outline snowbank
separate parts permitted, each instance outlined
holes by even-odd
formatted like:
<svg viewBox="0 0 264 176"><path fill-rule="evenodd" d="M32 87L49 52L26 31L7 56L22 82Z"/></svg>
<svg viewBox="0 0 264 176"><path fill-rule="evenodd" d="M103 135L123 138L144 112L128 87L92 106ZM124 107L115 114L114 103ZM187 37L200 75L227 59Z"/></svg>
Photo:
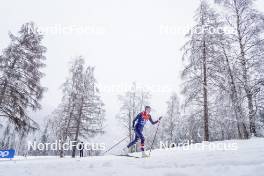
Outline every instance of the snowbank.
<svg viewBox="0 0 264 176"><path fill-rule="evenodd" d="M29 157L26 159L22 157L18 157L13 160L0 160L0 175L3 176L70 176L78 175L113 176L136 176L140 175L149 176L155 175L156 176L243 176L264 176L264 138L253 138L249 140L235 140L220 142L214 142L214 144L224 143L227 144L234 143L238 146L236 150L211 150L207 149L201 150L194 147L189 150L184 150L181 148L166 149L168 150L161 149L153 151L150 158L134 158L115 156L113 155L71 159L73 158L65 158L61 159L56 157ZM192 144L194 146L200 144Z"/></svg>

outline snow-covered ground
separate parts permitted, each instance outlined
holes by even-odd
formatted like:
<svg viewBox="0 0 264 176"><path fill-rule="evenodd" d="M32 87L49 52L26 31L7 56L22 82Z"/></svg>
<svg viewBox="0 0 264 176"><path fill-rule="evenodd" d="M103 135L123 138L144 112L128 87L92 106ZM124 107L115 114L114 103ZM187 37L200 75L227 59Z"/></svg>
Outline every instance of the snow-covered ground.
<svg viewBox="0 0 264 176"><path fill-rule="evenodd" d="M115 156L112 155L72 159L72 158L41 157L17 158L13 160L0 160L0 176L81 176L79 175L86 176L90 175L97 176L137 176L142 175L146 176L150 175L161 176L222 176L264 176L264 138L254 138L249 140L235 140L220 142L215 142L212 144L227 145L235 145L238 150L211 150L207 148L203 150L195 148L188 150L183 150L183 148L165 149L167 150L161 149L153 151L151 157L147 158L134 158ZM197 146L198 144L194 144L193 147Z"/></svg>

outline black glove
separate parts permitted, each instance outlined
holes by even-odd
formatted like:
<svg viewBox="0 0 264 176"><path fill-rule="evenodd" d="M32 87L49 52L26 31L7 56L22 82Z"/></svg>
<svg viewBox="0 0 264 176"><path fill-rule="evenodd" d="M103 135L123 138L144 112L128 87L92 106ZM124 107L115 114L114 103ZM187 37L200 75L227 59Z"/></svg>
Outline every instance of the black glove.
<svg viewBox="0 0 264 176"><path fill-rule="evenodd" d="M162 117L161 115L159 118L159 122L162 118Z"/></svg>

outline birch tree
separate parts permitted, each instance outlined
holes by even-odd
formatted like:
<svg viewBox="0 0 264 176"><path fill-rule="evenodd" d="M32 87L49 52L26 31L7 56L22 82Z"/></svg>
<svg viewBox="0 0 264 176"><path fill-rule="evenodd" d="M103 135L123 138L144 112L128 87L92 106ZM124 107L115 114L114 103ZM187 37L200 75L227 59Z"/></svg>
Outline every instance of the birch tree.
<svg viewBox="0 0 264 176"><path fill-rule="evenodd" d="M251 135L256 135L256 109L257 105L255 103L259 92L263 83L263 66L264 43L263 36L264 25L263 20L264 18L262 14L253 8L253 0L218 0L217 3L221 3L227 11L226 18L226 22L227 26L233 28L235 32L231 36L232 41L231 44L232 48L233 56L237 64L236 63L237 70L239 73L237 76L237 80L239 84L243 89L243 93L247 101L247 111L249 122L249 128Z"/></svg>
<svg viewBox="0 0 264 176"><path fill-rule="evenodd" d="M161 124L162 126L162 130L161 128L163 139L161 140L164 140L171 144L172 143L179 142L178 138L180 138L180 128L181 130L180 121L180 107L179 100L177 94L173 93L175 94L172 94L167 102L167 112L165 117L164 118L164 122L163 120Z"/></svg>

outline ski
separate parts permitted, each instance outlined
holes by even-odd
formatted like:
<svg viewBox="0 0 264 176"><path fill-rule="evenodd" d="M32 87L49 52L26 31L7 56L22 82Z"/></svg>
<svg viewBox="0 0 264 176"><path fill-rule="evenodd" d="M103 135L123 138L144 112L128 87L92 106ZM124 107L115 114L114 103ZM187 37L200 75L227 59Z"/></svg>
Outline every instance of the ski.
<svg viewBox="0 0 264 176"><path fill-rule="evenodd" d="M127 155L122 154L120 155L114 155L117 156L127 157L136 158L148 158L150 156L144 157L135 156L131 155L127 154Z"/></svg>

